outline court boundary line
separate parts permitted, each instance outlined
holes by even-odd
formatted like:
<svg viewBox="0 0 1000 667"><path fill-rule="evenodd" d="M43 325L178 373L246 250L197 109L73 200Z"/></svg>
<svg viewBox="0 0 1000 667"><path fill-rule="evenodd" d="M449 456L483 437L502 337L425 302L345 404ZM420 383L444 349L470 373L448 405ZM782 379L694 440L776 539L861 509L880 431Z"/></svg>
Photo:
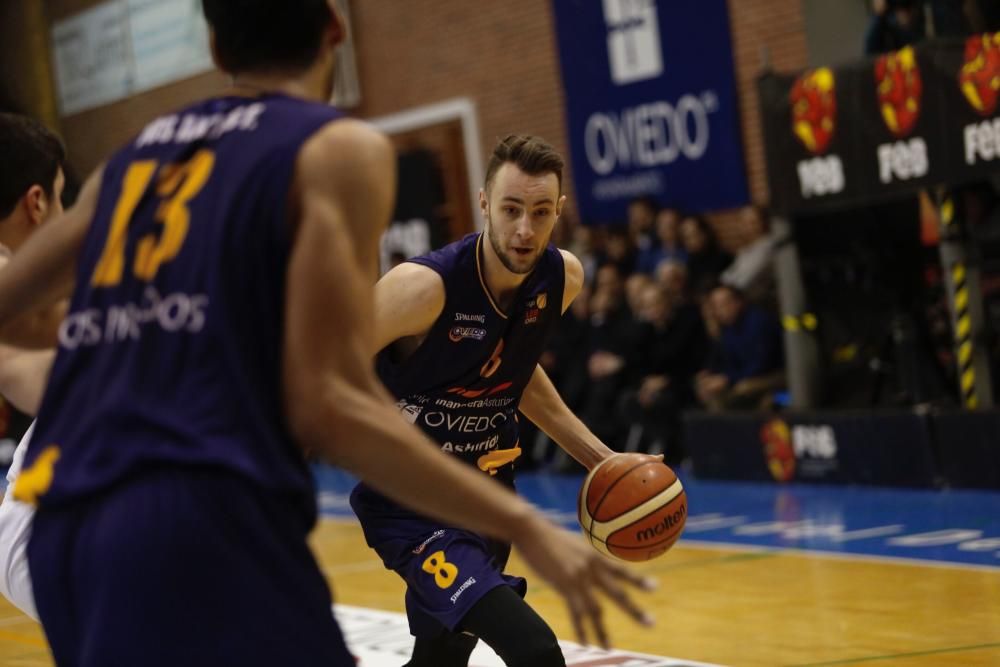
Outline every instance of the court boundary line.
<svg viewBox="0 0 1000 667"><path fill-rule="evenodd" d="M766 552L811 556L834 560L852 560L869 561L912 566L922 566L943 569L958 569L988 572L1000 575L1000 563L992 565L965 563L915 557L889 556L873 554L861 554L850 552L840 552L765 545L756 545L734 542L713 541L682 538L677 544L681 546L687 545L699 548L720 549L739 549Z"/></svg>
<svg viewBox="0 0 1000 667"><path fill-rule="evenodd" d="M681 538L676 545L713 549L735 549L754 552L762 552L801 555L837 560L855 560L914 566L921 566L944 569L954 569L978 571L1000 574L1000 562L996 565L965 563L915 557L891 556L807 549L742 543ZM359 525L357 518L340 515L322 514L320 519L332 521L337 523Z"/></svg>

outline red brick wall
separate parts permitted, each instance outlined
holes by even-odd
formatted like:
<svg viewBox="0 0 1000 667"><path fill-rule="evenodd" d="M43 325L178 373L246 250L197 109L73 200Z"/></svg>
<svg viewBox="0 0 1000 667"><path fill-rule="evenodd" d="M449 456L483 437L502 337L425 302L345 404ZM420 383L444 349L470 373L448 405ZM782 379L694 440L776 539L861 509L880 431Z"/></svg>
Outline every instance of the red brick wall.
<svg viewBox="0 0 1000 667"><path fill-rule="evenodd" d="M567 151L562 92L551 8L548 0L516 0L468 3L457 0L410 0L390 3L367 0L351 2L362 87L363 104L358 111L364 116L376 116L423 104L461 96L471 97L477 105L484 156L500 136L513 132L535 133L548 139L558 150Z"/></svg>
<svg viewBox="0 0 1000 667"><path fill-rule="evenodd" d="M471 97L477 105L484 155L498 137L511 132L530 132L546 137L560 150L567 151L562 92L550 0L513 0L469 3L463 0L408 0L399 3L380 0L350 0L363 101L356 112L363 117L379 116L459 96ZM739 87L747 171L753 198L764 202L767 196L754 79L760 69L762 48L767 50L775 69L796 69L808 64L801 0L729 0L735 68ZM110 150L163 109L188 102L217 88L222 78L207 74L63 120L63 127L75 165L85 172L97 164ZM94 4L98 0L46 0L47 15L54 20ZM727 216L713 216L724 236Z"/></svg>
<svg viewBox="0 0 1000 667"><path fill-rule="evenodd" d="M766 52L772 67L779 72L807 67L808 59L804 20L800 0L729 0L734 58L740 99L745 157L752 196L755 201L766 202L767 191L761 128L756 90L756 79L762 67L762 53Z"/></svg>
<svg viewBox="0 0 1000 667"><path fill-rule="evenodd" d="M376 116L457 96L473 97L478 108L484 155L497 137L512 131L537 133L549 139L560 150L567 151L562 92L551 4L546 0L511 0L501 3L475 3L475 9L455 0L412 0L395 3L355 0L352 5L363 97L360 115ZM808 59L801 0L729 0L734 60L740 100L747 173L753 200L763 202L768 199L755 83L765 49L773 66L778 70L806 67ZM711 216L725 246L732 247L740 241L729 231L729 215L724 212Z"/></svg>

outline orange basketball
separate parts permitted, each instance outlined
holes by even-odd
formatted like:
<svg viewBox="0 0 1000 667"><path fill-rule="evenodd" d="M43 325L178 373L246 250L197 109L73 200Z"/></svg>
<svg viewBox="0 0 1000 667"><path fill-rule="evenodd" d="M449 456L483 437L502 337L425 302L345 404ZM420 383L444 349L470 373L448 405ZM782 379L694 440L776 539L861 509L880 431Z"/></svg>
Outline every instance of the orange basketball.
<svg viewBox="0 0 1000 667"><path fill-rule="evenodd" d="M653 456L641 454L618 454L605 460L588 474L581 489L578 502L578 518L592 545L601 552L627 561L646 561L665 553L679 538L685 524L687 513L686 494L680 481L672 469Z"/></svg>

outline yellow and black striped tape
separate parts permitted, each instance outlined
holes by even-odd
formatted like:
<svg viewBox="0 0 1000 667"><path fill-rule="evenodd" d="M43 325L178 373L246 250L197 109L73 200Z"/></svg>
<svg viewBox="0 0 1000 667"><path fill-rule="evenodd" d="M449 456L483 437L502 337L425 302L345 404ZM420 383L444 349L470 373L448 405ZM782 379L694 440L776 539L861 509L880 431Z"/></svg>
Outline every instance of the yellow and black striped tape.
<svg viewBox="0 0 1000 667"><path fill-rule="evenodd" d="M818 326L818 319L814 313L807 312L798 316L787 314L782 317L782 324L784 329L791 332L806 331L815 331Z"/></svg>
<svg viewBox="0 0 1000 667"><path fill-rule="evenodd" d="M968 408L977 408L977 399L975 391L975 370L973 364L973 351L971 319L969 312L969 293L967 283L966 268L964 262L954 262L950 270L954 290L955 332L959 378L963 404Z"/></svg>
<svg viewBox="0 0 1000 667"><path fill-rule="evenodd" d="M942 202L940 208L940 220L943 227L947 229L953 229L955 221L955 211L954 202L951 197L947 197Z"/></svg>

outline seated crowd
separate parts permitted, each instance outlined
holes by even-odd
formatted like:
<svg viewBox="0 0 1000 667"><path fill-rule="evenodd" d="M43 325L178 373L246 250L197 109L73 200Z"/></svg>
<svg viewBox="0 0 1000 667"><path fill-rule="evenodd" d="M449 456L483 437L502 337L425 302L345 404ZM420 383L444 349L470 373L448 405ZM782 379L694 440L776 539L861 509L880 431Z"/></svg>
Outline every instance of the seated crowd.
<svg viewBox="0 0 1000 667"><path fill-rule="evenodd" d="M687 409L727 410L768 408L784 385L782 338L777 311L773 262L775 247L764 211L748 206L738 216L731 255L722 249L713 229L705 219L641 199L629 205L627 226L591 227L564 222L558 242L583 260L587 285L564 316L542 364L570 407L613 449L665 454L667 462L676 463L685 458L680 437L680 414ZM542 434L531 432L522 438L528 449L526 464L569 465Z"/></svg>

